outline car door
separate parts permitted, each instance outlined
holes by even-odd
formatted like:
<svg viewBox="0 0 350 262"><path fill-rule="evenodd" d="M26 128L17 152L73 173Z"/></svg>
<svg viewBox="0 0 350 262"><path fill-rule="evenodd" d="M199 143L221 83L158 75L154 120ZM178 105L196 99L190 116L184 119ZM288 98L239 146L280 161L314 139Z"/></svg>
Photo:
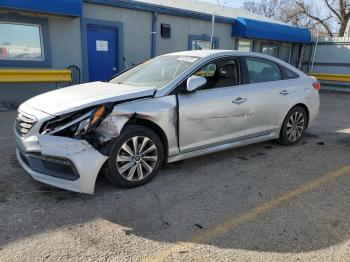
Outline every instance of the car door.
<svg viewBox="0 0 350 262"><path fill-rule="evenodd" d="M249 107L252 106L249 101L244 98L244 87L240 85L241 81L240 73L241 69L239 59L231 57L230 58L220 59L209 63L197 71L195 75L204 76L207 80L207 84L203 87L191 93L180 91L178 95L179 113L179 146L181 153L196 150L229 142L229 141L238 140L245 136L245 126L247 121L249 121Z"/></svg>
<svg viewBox="0 0 350 262"><path fill-rule="evenodd" d="M247 56L242 60L244 71L246 74L246 80L243 97L246 98L250 105L249 111L250 121L246 122L245 129L247 137L261 134L276 133L279 129L282 121L288 111L291 107L293 100L293 81L286 80L280 66L274 62L266 59L251 56Z"/></svg>

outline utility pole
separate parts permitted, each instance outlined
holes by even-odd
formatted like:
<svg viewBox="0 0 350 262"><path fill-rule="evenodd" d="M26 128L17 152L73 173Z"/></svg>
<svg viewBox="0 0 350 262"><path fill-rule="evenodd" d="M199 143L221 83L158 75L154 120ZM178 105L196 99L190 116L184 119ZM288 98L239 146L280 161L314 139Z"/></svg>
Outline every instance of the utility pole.
<svg viewBox="0 0 350 262"><path fill-rule="evenodd" d="M212 17L212 23L211 30L210 45L210 49L214 49L213 40L214 29L215 21L215 12L213 12Z"/></svg>
<svg viewBox="0 0 350 262"><path fill-rule="evenodd" d="M213 35L214 35L215 19L215 10L212 15L212 23L211 30L210 45L210 49L214 49ZM221 5L219 1L220 0L217 0L217 3L220 8L221 6Z"/></svg>
<svg viewBox="0 0 350 262"><path fill-rule="evenodd" d="M311 67L311 73L313 72L315 57L316 57L316 53L318 46L319 38L320 30L320 26L318 26L318 29L316 42L313 55Z"/></svg>

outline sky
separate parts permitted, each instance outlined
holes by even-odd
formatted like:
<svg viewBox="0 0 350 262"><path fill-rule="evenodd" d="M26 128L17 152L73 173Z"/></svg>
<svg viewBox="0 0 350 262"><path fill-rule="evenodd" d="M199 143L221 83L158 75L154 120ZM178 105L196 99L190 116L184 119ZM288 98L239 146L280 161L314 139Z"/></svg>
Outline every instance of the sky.
<svg viewBox="0 0 350 262"><path fill-rule="evenodd" d="M225 5L234 7L239 8L243 5L244 0L219 0L219 2L221 5ZM200 0L203 1L217 4L217 0Z"/></svg>

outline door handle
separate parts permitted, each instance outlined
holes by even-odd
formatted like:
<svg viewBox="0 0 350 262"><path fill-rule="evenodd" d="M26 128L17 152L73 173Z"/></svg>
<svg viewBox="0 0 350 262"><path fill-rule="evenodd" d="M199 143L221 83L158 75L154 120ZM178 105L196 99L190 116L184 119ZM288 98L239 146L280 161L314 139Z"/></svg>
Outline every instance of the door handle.
<svg viewBox="0 0 350 262"><path fill-rule="evenodd" d="M291 93L287 90L284 90L280 92L281 95L285 95L285 96L290 94Z"/></svg>
<svg viewBox="0 0 350 262"><path fill-rule="evenodd" d="M231 102L239 105L247 101L247 99L245 98L239 97L235 100Z"/></svg>

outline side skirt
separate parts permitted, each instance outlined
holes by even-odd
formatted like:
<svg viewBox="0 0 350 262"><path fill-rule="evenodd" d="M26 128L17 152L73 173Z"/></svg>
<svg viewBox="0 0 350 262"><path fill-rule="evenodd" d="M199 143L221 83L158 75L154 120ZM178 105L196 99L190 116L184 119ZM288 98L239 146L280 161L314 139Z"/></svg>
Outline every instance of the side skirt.
<svg viewBox="0 0 350 262"><path fill-rule="evenodd" d="M167 163L170 163L182 160L200 156L204 155L218 152L229 149L241 147L247 145L253 144L266 141L271 140L276 138L276 133L270 133L268 134L267 134L251 138L237 141L229 143L206 148L204 149L193 151L168 157Z"/></svg>

